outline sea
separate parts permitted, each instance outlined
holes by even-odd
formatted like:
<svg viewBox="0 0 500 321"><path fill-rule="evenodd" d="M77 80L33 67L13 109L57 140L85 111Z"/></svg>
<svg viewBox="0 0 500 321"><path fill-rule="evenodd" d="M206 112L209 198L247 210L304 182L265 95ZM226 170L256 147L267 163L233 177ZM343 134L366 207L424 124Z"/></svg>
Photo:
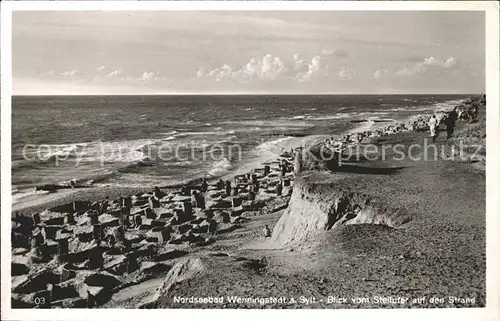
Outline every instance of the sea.
<svg viewBox="0 0 500 321"><path fill-rule="evenodd" d="M328 137L335 137L349 132L368 130L419 114L435 112L455 104L471 95L223 95L217 96L185 95L181 96L13 96L12 102L12 190L14 203L22 202L23 198L36 193L35 186L46 184L68 184L72 178L80 184L132 187L166 186L204 177L216 179L252 169L262 163L273 159L284 151Z"/></svg>

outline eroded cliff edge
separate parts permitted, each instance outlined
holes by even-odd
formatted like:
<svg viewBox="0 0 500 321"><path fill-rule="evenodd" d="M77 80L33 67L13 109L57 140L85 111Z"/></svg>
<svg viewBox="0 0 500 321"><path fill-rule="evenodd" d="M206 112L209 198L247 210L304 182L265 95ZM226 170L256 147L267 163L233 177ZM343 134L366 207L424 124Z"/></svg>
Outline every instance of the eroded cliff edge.
<svg viewBox="0 0 500 321"><path fill-rule="evenodd" d="M410 221L410 215L404 211L390 206L374 199L370 195L353 191L347 188L337 185L334 177L329 181L315 180L313 176L327 178L329 173L320 173L304 173L297 181L292 194L289 205L273 229L271 241L278 246L291 246L303 244L325 231L335 229L343 225L358 224L370 224L381 225L396 228Z"/></svg>

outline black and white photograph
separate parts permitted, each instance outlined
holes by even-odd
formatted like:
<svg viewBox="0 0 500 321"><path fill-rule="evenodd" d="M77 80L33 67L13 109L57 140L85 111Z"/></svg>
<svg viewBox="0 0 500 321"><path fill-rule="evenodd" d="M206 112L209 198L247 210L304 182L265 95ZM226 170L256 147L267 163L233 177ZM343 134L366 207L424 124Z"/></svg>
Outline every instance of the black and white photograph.
<svg viewBox="0 0 500 321"><path fill-rule="evenodd" d="M2 21L2 39L7 31L11 37L2 44L2 185L2 283L10 283L7 295L11 311L31 309L294 309L417 309L484 308L493 303L487 290L487 233L499 234L488 218L499 189L486 181L499 173L486 150L488 138L498 148L498 64L488 69L487 46L498 48L498 39L487 38L487 14L498 15L498 3L479 1L476 10L384 10L300 9L289 7L232 9L191 7L186 10L129 10L116 6L63 10L11 9L9 25ZM493 86L486 83L493 69Z"/></svg>

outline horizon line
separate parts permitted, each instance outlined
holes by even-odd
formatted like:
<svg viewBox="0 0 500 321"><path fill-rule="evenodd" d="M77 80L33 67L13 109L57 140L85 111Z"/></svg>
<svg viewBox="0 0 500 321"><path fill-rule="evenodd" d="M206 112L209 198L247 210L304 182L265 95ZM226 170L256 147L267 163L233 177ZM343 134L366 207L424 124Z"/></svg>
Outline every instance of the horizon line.
<svg viewBox="0 0 500 321"><path fill-rule="evenodd" d="M87 93L77 94L70 93L60 94L11 94L12 97L39 97L62 96L309 96L313 96L358 95L430 95L480 95L485 94L485 91L473 93L468 92L462 93L260 93L262 92L254 93L147 93L143 94L137 93L132 94L116 93L99 93L91 94Z"/></svg>

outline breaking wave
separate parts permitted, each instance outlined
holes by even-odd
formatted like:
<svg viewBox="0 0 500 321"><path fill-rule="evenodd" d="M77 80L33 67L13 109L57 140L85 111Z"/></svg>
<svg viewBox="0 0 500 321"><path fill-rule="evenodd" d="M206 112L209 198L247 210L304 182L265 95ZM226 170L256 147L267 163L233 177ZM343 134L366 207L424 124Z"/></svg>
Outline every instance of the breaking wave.
<svg viewBox="0 0 500 321"><path fill-rule="evenodd" d="M226 158L222 159L214 162L211 170L209 170L208 174L213 177L220 176L228 172L232 166L231 162Z"/></svg>

